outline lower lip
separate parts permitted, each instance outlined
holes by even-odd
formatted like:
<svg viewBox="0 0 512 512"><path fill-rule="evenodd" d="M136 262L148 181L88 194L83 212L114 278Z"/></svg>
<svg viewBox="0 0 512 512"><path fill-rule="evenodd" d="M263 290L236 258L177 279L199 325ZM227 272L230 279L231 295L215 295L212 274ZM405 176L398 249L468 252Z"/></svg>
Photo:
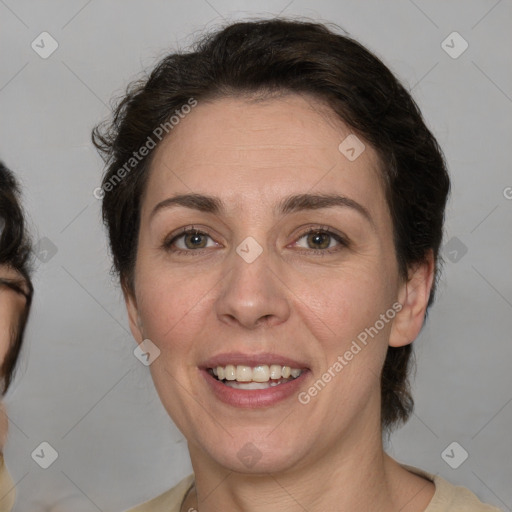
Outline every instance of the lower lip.
<svg viewBox="0 0 512 512"><path fill-rule="evenodd" d="M265 389L253 390L242 390L233 388L224 384L211 375L206 369L202 369L201 373L210 388L219 400L231 406L246 408L256 408L272 406L297 394L306 376L309 372L307 370L303 371L299 377L285 383Z"/></svg>

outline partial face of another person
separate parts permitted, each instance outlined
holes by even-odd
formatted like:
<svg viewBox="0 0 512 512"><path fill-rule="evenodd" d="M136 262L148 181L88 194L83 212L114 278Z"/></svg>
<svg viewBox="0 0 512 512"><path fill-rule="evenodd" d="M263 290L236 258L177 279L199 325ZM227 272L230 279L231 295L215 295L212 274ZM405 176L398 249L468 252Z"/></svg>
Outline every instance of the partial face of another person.
<svg viewBox="0 0 512 512"><path fill-rule="evenodd" d="M20 328L20 322L26 306L26 297L21 293L2 283L2 281L13 281L23 283L23 279L18 272L6 265L0 265L0 365L3 364L8 353L16 339ZM6 440L8 422L2 402L0 402L0 451L4 445Z"/></svg>
<svg viewBox="0 0 512 512"><path fill-rule="evenodd" d="M401 346L411 342L420 331L431 282L431 269L421 267L408 283L399 274L393 240L393 228L375 151L368 145L356 159L349 160L338 146L352 131L317 101L294 94L257 102L237 97L200 103L156 149L142 205L133 292L126 294L132 331L138 342L148 339L160 349L160 355L149 367L163 405L187 438L191 452L235 471L284 471L310 464L334 447L380 434L380 376L388 345ZM379 327L357 351L352 341L380 320ZM168 199L185 194L202 194L216 200L173 202ZM247 464L247 456L259 459L254 468ZM399 302L397 316L386 312Z"/></svg>
<svg viewBox="0 0 512 512"><path fill-rule="evenodd" d="M3 362L8 351L17 335L20 321L26 306L26 297L20 292L0 283L0 362ZM23 282L23 279L17 271L5 265L0 265L0 280Z"/></svg>

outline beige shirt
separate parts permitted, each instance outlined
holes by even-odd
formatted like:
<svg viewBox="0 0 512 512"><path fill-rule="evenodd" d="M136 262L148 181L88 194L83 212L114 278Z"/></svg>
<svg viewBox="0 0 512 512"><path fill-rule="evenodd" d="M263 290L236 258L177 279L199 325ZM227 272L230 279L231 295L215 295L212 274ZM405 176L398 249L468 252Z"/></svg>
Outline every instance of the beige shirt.
<svg viewBox="0 0 512 512"><path fill-rule="evenodd" d="M13 482L8 472L4 462L3 456L4 455L0 454L0 512L10 512L14 504L15 498L15 487Z"/></svg>
<svg viewBox="0 0 512 512"><path fill-rule="evenodd" d="M454 486L444 479L438 476L433 475L412 466L402 465L405 469L424 477L433 482L435 486L435 494L424 512L501 512L499 508L484 504L469 490L460 486ZM180 508L181 504L194 481L193 475L190 475L182 480L177 486L154 499L130 510L129 512L180 512Z"/></svg>

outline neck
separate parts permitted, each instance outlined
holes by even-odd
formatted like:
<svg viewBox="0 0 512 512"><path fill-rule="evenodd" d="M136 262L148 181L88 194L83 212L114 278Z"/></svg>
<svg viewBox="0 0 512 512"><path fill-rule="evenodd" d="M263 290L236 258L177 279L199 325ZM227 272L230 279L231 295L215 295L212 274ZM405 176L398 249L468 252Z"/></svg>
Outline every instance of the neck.
<svg viewBox="0 0 512 512"><path fill-rule="evenodd" d="M353 427L335 443L322 450L311 450L311 456L283 472L251 474L235 472L220 466L197 447L189 446L196 482L195 490L182 510L194 508L200 512L208 512L222 510L242 510L250 512L288 512L300 510L334 510L345 511L378 510L382 512L397 511L402 500L397 483L404 472L410 474L384 453L379 422L374 420L370 425L363 423Z"/></svg>

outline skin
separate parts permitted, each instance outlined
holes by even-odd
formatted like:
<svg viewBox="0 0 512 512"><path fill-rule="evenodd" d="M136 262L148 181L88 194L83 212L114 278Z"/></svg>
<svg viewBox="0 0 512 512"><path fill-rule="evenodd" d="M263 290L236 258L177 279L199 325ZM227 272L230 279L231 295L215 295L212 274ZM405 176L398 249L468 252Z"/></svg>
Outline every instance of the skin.
<svg viewBox="0 0 512 512"><path fill-rule="evenodd" d="M11 343L13 331L18 324L20 317L24 310L26 303L25 297L21 294L7 287L0 286L0 363L2 363L7 353ZM8 422L7 417L3 403L0 401L0 454L6 441ZM19 273L10 267L4 265L0 265L0 277L4 279L15 280L20 279Z"/></svg>
<svg viewBox="0 0 512 512"><path fill-rule="evenodd" d="M352 163L337 148L351 130L314 99L293 94L262 101L234 98L199 103L155 151L143 201L133 289L124 288L131 329L137 342L149 338L162 352L149 368L163 405L187 439L197 484L181 509L268 511L370 510L411 512L424 510L434 494L434 484L404 469L383 452L380 422L380 374L388 345L403 346L416 338L422 325L433 277L433 257L411 270L408 281L400 279L392 239L392 224L379 175L377 153L366 143L366 150ZM309 372L300 391L307 390L349 347L358 334L371 325L397 301L403 306L399 314L306 406L294 396L268 408L242 409L218 401L200 376L198 366L211 356L227 352L259 353L272 352L305 362ZM342 194L366 208L371 221L349 206L302 211L276 216L272 208L285 196L304 193ZM174 195L194 192L215 196L226 202L226 211L215 215L179 206L152 211L158 203ZM349 238L347 247L330 238L331 254L317 255L318 246L301 233L307 228L325 226ZM200 252L182 237L166 250L162 245L177 229L192 225L208 234ZM264 250L250 265L235 252L238 245L250 235ZM255 444L262 458L249 469L236 454L247 442ZM171 249L189 250L183 256Z"/></svg>

